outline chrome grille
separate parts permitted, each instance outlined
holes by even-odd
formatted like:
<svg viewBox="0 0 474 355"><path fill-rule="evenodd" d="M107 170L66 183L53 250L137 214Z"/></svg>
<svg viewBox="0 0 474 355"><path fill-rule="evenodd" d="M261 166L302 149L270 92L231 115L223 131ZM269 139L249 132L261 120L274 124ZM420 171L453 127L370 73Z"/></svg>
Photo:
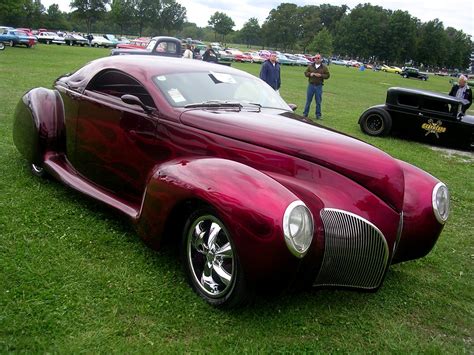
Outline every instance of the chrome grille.
<svg viewBox="0 0 474 355"><path fill-rule="evenodd" d="M378 228L367 220L352 213L336 209L326 208L320 212L325 232L325 250L321 268L314 282L314 286L331 286L354 287L366 289L373 289L378 287L382 281L388 260L389 252L385 237Z"/></svg>

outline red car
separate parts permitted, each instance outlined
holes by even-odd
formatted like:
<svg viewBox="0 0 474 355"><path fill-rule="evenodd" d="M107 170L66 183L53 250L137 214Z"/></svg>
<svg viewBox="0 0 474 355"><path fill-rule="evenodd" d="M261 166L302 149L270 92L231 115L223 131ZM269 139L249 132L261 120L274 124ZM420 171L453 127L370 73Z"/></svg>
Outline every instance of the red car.
<svg viewBox="0 0 474 355"><path fill-rule="evenodd" d="M242 53L238 53L234 54L234 61L241 62L246 62L251 63L253 60L251 55L250 54Z"/></svg>
<svg viewBox="0 0 474 355"><path fill-rule="evenodd" d="M200 61L150 56L111 56L91 62L74 73L58 78L52 89L38 88L26 92L16 108L13 135L15 144L36 175L48 174L70 187L123 213L136 226L137 232L150 246L158 247L166 241L179 243L185 271L193 289L209 303L216 306L231 307L246 301L256 290L293 285L320 287L337 287L378 290L391 264L423 257L431 250L440 235L449 213L449 195L447 187L433 176L409 164L393 158L380 150L359 140L312 123L295 114L279 95L260 79L239 70Z"/></svg>
<svg viewBox="0 0 474 355"><path fill-rule="evenodd" d="M146 49L151 39L151 38L146 37L142 37L132 40L130 40L130 43L121 43L117 44L116 48L125 49Z"/></svg>

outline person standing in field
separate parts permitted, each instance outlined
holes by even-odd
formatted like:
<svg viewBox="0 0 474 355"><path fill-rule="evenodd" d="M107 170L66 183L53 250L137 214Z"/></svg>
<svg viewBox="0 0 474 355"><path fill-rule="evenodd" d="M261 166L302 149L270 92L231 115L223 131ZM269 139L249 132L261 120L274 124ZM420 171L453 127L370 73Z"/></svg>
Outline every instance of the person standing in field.
<svg viewBox="0 0 474 355"><path fill-rule="evenodd" d="M280 65L277 61L276 53L271 53L270 57L266 60L264 62L261 67L260 74L260 78L276 91L279 92L281 84L280 69Z"/></svg>
<svg viewBox="0 0 474 355"><path fill-rule="evenodd" d="M316 54L314 58L314 62L309 65L304 73L304 74L308 79L307 96L303 116L308 117L309 112L311 104L313 97L315 97L316 105L316 119L322 119L322 114L321 107L323 90L324 80L330 77L329 71L326 65L322 64L322 58L320 54Z"/></svg>
<svg viewBox="0 0 474 355"><path fill-rule="evenodd" d="M467 77L461 74L458 80L458 84L453 85L449 93L450 96L456 97L460 99L466 100L466 103L462 105L462 106L461 110L463 114L465 114L468 108L471 106L472 102L472 92L471 88L467 85Z"/></svg>
<svg viewBox="0 0 474 355"><path fill-rule="evenodd" d="M190 44L186 44L186 48L184 52L182 57L188 59L193 59L193 53L191 49L191 45Z"/></svg>

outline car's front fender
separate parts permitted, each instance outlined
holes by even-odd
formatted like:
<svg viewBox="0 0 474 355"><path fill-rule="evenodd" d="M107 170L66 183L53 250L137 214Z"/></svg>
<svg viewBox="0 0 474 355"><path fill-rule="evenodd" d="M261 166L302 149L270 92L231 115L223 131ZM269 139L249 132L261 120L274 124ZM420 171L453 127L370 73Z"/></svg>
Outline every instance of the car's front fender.
<svg viewBox="0 0 474 355"><path fill-rule="evenodd" d="M437 221L433 210L432 199L432 193L435 186L439 180L418 168L402 161L398 161L404 170L405 182L405 192L403 210L403 228L400 239L393 260L394 263L420 258L428 254L435 244L444 226Z"/></svg>
<svg viewBox="0 0 474 355"><path fill-rule="evenodd" d="M200 159L181 159L166 163L157 167L147 187L138 224L138 232L146 242L156 247L160 243L166 222L175 207L186 201L198 200L214 208L227 227L231 234L243 267L248 277L258 279L259 275L276 275L280 277L291 270L295 270L299 260L290 253L284 240L282 224L285 211L289 204L299 199L284 186L267 175L249 166L233 161L217 158L202 158Z"/></svg>

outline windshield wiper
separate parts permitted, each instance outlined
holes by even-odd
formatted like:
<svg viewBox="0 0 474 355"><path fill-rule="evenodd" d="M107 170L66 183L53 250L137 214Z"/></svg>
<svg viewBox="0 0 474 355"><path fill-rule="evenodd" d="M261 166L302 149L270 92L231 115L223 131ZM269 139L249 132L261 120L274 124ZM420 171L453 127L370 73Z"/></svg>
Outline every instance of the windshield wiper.
<svg viewBox="0 0 474 355"><path fill-rule="evenodd" d="M238 102L223 101L215 100L209 100L211 101L206 101L198 103L194 103L183 106L186 108L197 108L201 107L220 108L239 108L239 110L244 106Z"/></svg>

